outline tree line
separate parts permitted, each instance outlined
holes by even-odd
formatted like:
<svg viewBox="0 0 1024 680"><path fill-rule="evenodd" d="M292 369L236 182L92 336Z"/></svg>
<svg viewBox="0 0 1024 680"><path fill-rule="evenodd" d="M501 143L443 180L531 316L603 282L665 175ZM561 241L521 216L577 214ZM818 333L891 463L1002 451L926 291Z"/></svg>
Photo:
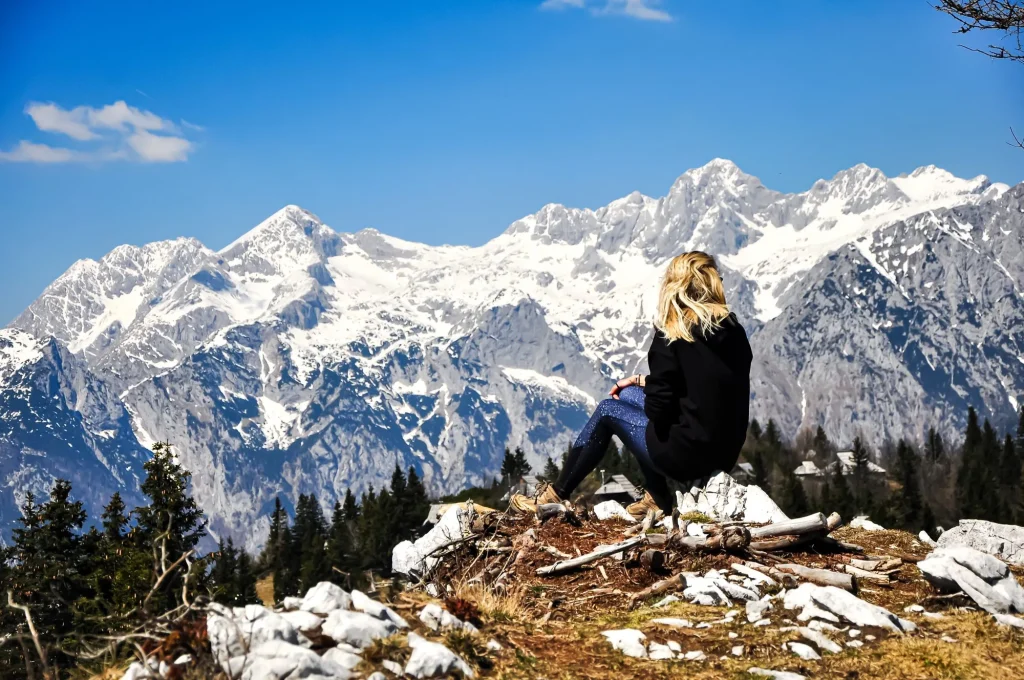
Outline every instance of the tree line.
<svg viewBox="0 0 1024 680"><path fill-rule="evenodd" d="M171 620L188 611L199 597L234 606L260 602L256 584L262 579L273 584L272 599L298 595L322 580L333 581L349 589L362 584L368 571L390 572L390 548L398 541L414 537L430 507L425 488L414 468L405 471L396 466L389 486L376 491L371 487L358 501L349 490L342 502L335 502L329 523L315 495L300 495L292 519L279 498L275 502L267 543L257 558L227 538L213 552L199 553L208 528L202 511L190 493L190 473L179 465L168 443L157 443L144 467L146 476L139 488L149 502L129 511L119 493L114 493L97 522L91 524L81 501L74 500L70 481L56 480L46 501L40 504L31 492L26 493L10 545L0 552L0 667L13 678L56 677L57 671L86 663L106 649L106 641L152 620Z"/></svg>

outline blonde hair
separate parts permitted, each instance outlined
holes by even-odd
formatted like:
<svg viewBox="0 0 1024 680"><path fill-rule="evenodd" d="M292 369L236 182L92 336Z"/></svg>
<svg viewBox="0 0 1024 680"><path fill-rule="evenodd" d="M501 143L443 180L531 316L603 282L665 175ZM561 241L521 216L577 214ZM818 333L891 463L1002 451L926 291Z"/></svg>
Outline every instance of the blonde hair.
<svg viewBox="0 0 1024 680"><path fill-rule="evenodd" d="M694 342L694 328L699 326L704 335L720 327L721 323L730 313L725 297L722 280L713 257L701 251L691 251L675 257L669 263L660 288L655 326L665 335L669 342L681 339L687 342Z"/></svg>

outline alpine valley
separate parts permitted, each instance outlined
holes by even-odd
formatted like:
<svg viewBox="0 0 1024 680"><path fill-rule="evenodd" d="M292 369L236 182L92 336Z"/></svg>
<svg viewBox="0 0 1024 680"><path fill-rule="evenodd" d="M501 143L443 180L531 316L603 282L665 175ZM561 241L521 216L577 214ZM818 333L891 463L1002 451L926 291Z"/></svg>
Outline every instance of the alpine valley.
<svg viewBox="0 0 1024 680"><path fill-rule="evenodd" d="M718 257L732 304L754 346L752 416L775 419L787 435L820 424L841 445L860 433L875 445L902 435L919 440L930 425L949 435L962 429L969 404L1001 427L1010 424L1024 396L1024 184L1011 188L981 178L961 179L931 165L894 179L861 164L794 195L775 192L728 161L716 160L681 175L662 199L633 193L595 211L548 204L481 247L431 246L399 240L372 230L338 234L301 207L287 206L218 252L191 238L116 248L101 259L76 262L0 334L0 523L7 533L28 490L44 498L54 478L69 478L93 518L115 489L132 505L149 445L168 440L192 475L194 495L209 517L212 533L254 548L262 542L275 495L293 504L300 493L315 493L326 505L345 493L387 483L396 464L419 469L430 491L437 493L491 481L507 447L522 446L535 470L560 455L612 380L643 369L657 285L666 260L684 250L703 249Z"/></svg>

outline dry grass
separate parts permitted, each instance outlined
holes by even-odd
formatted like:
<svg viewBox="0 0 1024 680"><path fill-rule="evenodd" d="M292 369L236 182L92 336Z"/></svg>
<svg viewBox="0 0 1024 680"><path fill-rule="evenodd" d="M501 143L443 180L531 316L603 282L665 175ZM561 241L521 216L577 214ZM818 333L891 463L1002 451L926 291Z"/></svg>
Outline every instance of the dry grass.
<svg viewBox="0 0 1024 680"><path fill-rule="evenodd" d="M256 592L258 597L265 606L269 607L273 607L275 603L274 594L274 582L272 573L256 582Z"/></svg>
<svg viewBox="0 0 1024 680"><path fill-rule="evenodd" d="M519 620L524 617L527 597L526 589L522 585L517 585L505 591L498 592L491 588L485 587L478 583L468 583L463 580L455 584L455 597L473 603L488 620L505 623Z"/></svg>

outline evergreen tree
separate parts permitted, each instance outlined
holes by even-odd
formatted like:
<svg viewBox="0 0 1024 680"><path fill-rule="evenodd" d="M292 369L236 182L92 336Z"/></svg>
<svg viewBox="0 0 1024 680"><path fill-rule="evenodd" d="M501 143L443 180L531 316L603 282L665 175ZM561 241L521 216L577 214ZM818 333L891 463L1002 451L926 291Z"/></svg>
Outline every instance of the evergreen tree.
<svg viewBox="0 0 1024 680"><path fill-rule="evenodd" d="M125 505L118 492L115 492L101 515L102 524L104 536L110 540L118 542L123 539L125 530L128 525L130 520L125 511Z"/></svg>
<svg viewBox="0 0 1024 680"><path fill-rule="evenodd" d="M299 589L299 572L301 568L301 555L296 554L294 549L295 543L291 527L285 525L281 531L281 544L285 547L276 557L273 569L273 576L274 598L277 602L281 602L285 597L298 595Z"/></svg>
<svg viewBox="0 0 1024 680"><path fill-rule="evenodd" d="M783 480L778 496L777 501L781 509L788 515L792 517L801 517L807 515L810 509L806 493L801 482L791 468L780 469L780 474Z"/></svg>
<svg viewBox="0 0 1024 680"><path fill-rule="evenodd" d="M558 466L554 463L550 457L548 457L542 475L545 481L549 483L554 483L557 479L560 473Z"/></svg>
<svg viewBox="0 0 1024 680"><path fill-rule="evenodd" d="M331 569L330 580L338 581L341 576L334 569L347 573L351 572L350 556L351 548L351 535L344 507L341 503L336 502L332 515L327 550L327 561ZM342 582L341 585L350 589L352 585L348 582Z"/></svg>
<svg viewBox="0 0 1024 680"><path fill-rule="evenodd" d="M427 517L430 507L430 502L425 488L415 468L410 466L408 470L405 503L405 514L408 520L405 530L401 536L402 540L413 538L418 528L422 526Z"/></svg>
<svg viewBox="0 0 1024 680"><path fill-rule="evenodd" d="M175 461L170 445L166 443L157 443L153 448L153 457L143 465L147 475L141 486L141 490L150 500L150 504L136 509L138 521L137 539L142 550L160 555L167 554L167 564L172 564L188 551L194 550L205 533L203 514L188 491L191 474ZM150 610L161 612L174 608L177 594L181 592L184 570L180 568L161 582L160 593L151 599ZM158 565L154 564L153 580L156 581Z"/></svg>
<svg viewBox="0 0 1024 680"><path fill-rule="evenodd" d="M766 493L770 493L770 485L768 477L768 468L760 446L754 449L750 462L753 469L754 485L758 486Z"/></svg>
<svg viewBox="0 0 1024 680"><path fill-rule="evenodd" d="M355 498L350 489L346 489L343 505L343 510L346 521L355 522L359 516L359 508Z"/></svg>
<svg viewBox="0 0 1024 680"><path fill-rule="evenodd" d="M828 458L834 452L834 448L831 442L827 436L823 428L819 425L816 430L813 441L813 447L815 451L823 460Z"/></svg>
<svg viewBox="0 0 1024 680"><path fill-rule="evenodd" d="M935 463L941 460L945 454L945 449L943 440L941 434L936 431L934 427L930 427L926 436L925 451L925 456L928 461Z"/></svg>
<svg viewBox="0 0 1024 680"><path fill-rule="evenodd" d="M762 435L762 429L759 423L756 419L752 419L748 427L748 431L754 440L759 440Z"/></svg>
<svg viewBox="0 0 1024 680"><path fill-rule="evenodd" d="M917 456L912 447L905 440L900 439L897 445L896 455L895 478L901 487L900 491L890 495L888 513L892 521L897 527L915 532L926 527L924 523L924 506L919 485Z"/></svg>
<svg viewBox="0 0 1024 680"><path fill-rule="evenodd" d="M236 598L235 602L236 606L243 606L247 604L259 604L260 600L256 591L256 584L257 580L254 568L253 559L244 549L238 553L235 586Z"/></svg>
<svg viewBox="0 0 1024 680"><path fill-rule="evenodd" d="M81 531L87 517L82 502L71 500L71 484L66 480L57 479L46 502L38 506L32 493L27 494L19 524L12 532L12 545L6 556L15 565L4 584L5 590L12 593L17 603L28 607L43 644L50 648L49 660L52 665L65 666L71 665L74 642L69 637L84 609L95 596L91 576L94 545ZM20 613L4 607L4 629L8 629L7 622ZM11 645L5 645L0 657L0 663L11 660L5 658ZM16 660L5 668L24 668L23 662Z"/></svg>
<svg viewBox="0 0 1024 680"><path fill-rule="evenodd" d="M860 437L855 437L852 448L853 460L853 492L856 509L865 513L871 505L869 484L870 480L870 470L869 465L871 458L870 452Z"/></svg>
<svg viewBox="0 0 1024 680"><path fill-rule="evenodd" d="M210 575L211 592L214 601L224 604L231 605L235 603L237 595L236 584L238 552L234 546L230 537L225 541L219 541L217 553L213 556L214 560Z"/></svg>
<svg viewBox="0 0 1024 680"><path fill-rule="evenodd" d="M773 456L781 451L783 447L780 433L777 425L773 419L770 419L764 433L763 438L768 454Z"/></svg>
<svg viewBox="0 0 1024 680"><path fill-rule="evenodd" d="M278 561L278 557L284 548L283 541L283 533L288 524L288 516L281 502L280 497L276 497L274 509L271 514L267 540L259 559L259 563L263 569L274 569Z"/></svg>
<svg viewBox="0 0 1024 680"><path fill-rule="evenodd" d="M398 506L404 510L406 505L406 496L407 480L405 474L400 466L396 463L392 476L390 489L391 495Z"/></svg>
<svg viewBox="0 0 1024 680"><path fill-rule="evenodd" d="M856 504L845 477L842 464L837 461L832 468L832 476L829 482L832 507L831 512L838 512L845 521L849 521L854 517L856 509Z"/></svg>
<svg viewBox="0 0 1024 680"><path fill-rule="evenodd" d="M968 420L966 428L961 460L956 482L956 496L961 518L982 518L984 501L984 480L982 442L982 433L979 424L977 414L973 407L968 408Z"/></svg>
<svg viewBox="0 0 1024 680"><path fill-rule="evenodd" d="M1001 455L999 477L1001 488L1001 505L1002 515L998 521L1006 523L1013 523L1015 518L1015 511L1021 483L1022 469L1021 461L1015 447L1013 437L1007 433L1004 440Z"/></svg>

